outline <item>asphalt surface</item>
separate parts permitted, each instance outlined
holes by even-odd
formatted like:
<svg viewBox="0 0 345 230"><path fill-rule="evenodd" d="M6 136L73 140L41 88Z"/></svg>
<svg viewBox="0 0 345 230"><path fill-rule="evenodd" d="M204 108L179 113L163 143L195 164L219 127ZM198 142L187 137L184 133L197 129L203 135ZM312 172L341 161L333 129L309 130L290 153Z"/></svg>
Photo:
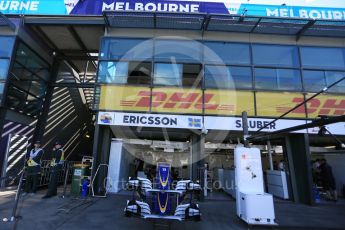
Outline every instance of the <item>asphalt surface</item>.
<svg viewBox="0 0 345 230"><path fill-rule="evenodd" d="M131 196L125 195L111 195L106 198L92 198L85 200L78 199L70 197L64 198L55 197L50 199L40 199L45 194L42 191L34 196L26 196L20 199L18 207L17 215L22 217L15 222L0 222L0 230L14 229L33 230L74 229L78 230L93 229L138 229L142 230L151 229L190 229L194 230L241 229L345 229L345 204L344 200L337 203L320 204L315 206L308 206L285 201L275 201L276 220L280 226L275 227L249 226L239 219L235 213L235 209L236 203L230 197L216 197L212 200L206 200L199 203L202 214L202 220L198 222L187 221L183 222L174 221L146 220L135 218L128 218L123 215L123 211L126 201ZM0 218L10 218L14 201L14 194L10 192L6 193L1 192L0 195Z"/></svg>

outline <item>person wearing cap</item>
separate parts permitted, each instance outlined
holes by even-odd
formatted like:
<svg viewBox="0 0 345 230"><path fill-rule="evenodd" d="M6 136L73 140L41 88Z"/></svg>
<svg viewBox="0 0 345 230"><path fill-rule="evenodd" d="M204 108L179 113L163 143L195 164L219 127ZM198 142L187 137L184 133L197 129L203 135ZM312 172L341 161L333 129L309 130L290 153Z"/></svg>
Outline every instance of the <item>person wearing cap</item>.
<svg viewBox="0 0 345 230"><path fill-rule="evenodd" d="M51 160L50 164L51 174L50 181L48 187L48 191L46 195L42 197L44 199L52 197L57 195L57 189L59 174L63 167L64 159L64 157L62 145L59 141L57 141L54 146L51 156Z"/></svg>
<svg viewBox="0 0 345 230"><path fill-rule="evenodd" d="M41 172L41 159L44 152L42 148L40 148L41 145L39 141L34 142L34 148L28 153L27 158L26 164L27 166L27 174L25 188L23 195L25 195L29 193L31 194L35 194L36 193L39 176Z"/></svg>

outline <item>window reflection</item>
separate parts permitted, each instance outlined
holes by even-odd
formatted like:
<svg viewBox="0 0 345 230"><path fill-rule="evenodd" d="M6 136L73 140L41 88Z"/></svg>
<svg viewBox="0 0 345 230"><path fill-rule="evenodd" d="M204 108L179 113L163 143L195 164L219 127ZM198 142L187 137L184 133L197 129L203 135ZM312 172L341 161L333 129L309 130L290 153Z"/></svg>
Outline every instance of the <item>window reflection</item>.
<svg viewBox="0 0 345 230"><path fill-rule="evenodd" d="M100 62L98 76L98 82L101 83L130 84L150 84L151 74L151 63L143 62L144 63L138 62Z"/></svg>
<svg viewBox="0 0 345 230"><path fill-rule="evenodd" d="M255 71L255 88L257 89L274 90L288 90L295 91L300 90L302 89L301 84L300 74L298 70L286 69L276 69L260 68L256 68Z"/></svg>
<svg viewBox="0 0 345 230"><path fill-rule="evenodd" d="M9 37L4 36L0 37L0 57L11 57L14 44L15 38L13 37Z"/></svg>
<svg viewBox="0 0 345 230"><path fill-rule="evenodd" d="M102 45L100 57L102 59L114 59L120 60L118 59L131 60L142 60L151 59L153 55L153 45L152 40L142 39L111 39L107 38L102 40Z"/></svg>
<svg viewBox="0 0 345 230"><path fill-rule="evenodd" d="M155 43L154 55L154 59L160 61L178 62L197 63L202 63L202 44L197 41L164 40L157 40Z"/></svg>
<svg viewBox="0 0 345 230"><path fill-rule="evenodd" d="M49 78L49 65L37 55L28 47L21 43L18 47L12 68L9 75L9 81L6 104L7 107L30 116L36 117L39 113L42 107L43 100Z"/></svg>
<svg viewBox="0 0 345 230"><path fill-rule="evenodd" d="M157 63L159 64L155 64L154 83L155 85L174 86L182 86L182 64L169 64Z"/></svg>
<svg viewBox="0 0 345 230"><path fill-rule="evenodd" d="M213 88L236 89L252 89L252 78L251 69L248 67L223 66L222 66L217 66L205 65L205 88Z"/></svg>
<svg viewBox="0 0 345 230"><path fill-rule="evenodd" d="M223 64L250 64L250 48L249 44L234 43L220 42L205 42L204 57L206 63Z"/></svg>
<svg viewBox="0 0 345 230"><path fill-rule="evenodd" d="M7 59L0 59L0 80L4 80L8 77L7 76L9 65L9 60Z"/></svg>
<svg viewBox="0 0 345 230"><path fill-rule="evenodd" d="M305 91L313 92L317 92L324 88L326 85L324 71L303 71L303 73L304 87Z"/></svg>
<svg viewBox="0 0 345 230"><path fill-rule="evenodd" d="M0 82L0 103L2 101L4 88L5 84Z"/></svg>
<svg viewBox="0 0 345 230"><path fill-rule="evenodd" d="M128 84L133 85L141 84L163 86L200 87L204 80L204 88L247 89L291 91L302 91L302 80L305 92L315 92L334 82L344 74L345 66L345 48L309 47L293 45L259 44L239 43L216 41L197 41L165 39L142 39L104 38L102 42L100 58L104 60L99 65L99 71L98 82L103 83ZM339 93L344 93L344 82L332 88L328 92ZM205 65L203 75L201 62ZM30 73L24 73L30 78ZM151 81L152 71L154 79ZM300 76L303 70L303 78Z"/></svg>
<svg viewBox="0 0 345 230"><path fill-rule="evenodd" d="M328 86L339 80L343 77L345 76L345 72L333 71L303 71L304 83L304 87L305 91L312 92L318 92L320 91L327 86ZM345 91L345 81L343 80L336 85L332 87L328 90L328 92L339 93L344 93Z"/></svg>
<svg viewBox="0 0 345 230"><path fill-rule="evenodd" d="M291 67L299 67L298 49L294 46L266 45L262 45L254 44L256 45L252 45L253 55L253 63L256 65L274 66Z"/></svg>
<svg viewBox="0 0 345 230"><path fill-rule="evenodd" d="M345 69L345 56L344 49L338 48L334 48L314 47L301 47L301 54L302 66L305 67L321 69L327 68L334 69Z"/></svg>
<svg viewBox="0 0 345 230"><path fill-rule="evenodd" d="M200 87L202 80L202 75L200 75L201 69L201 65L197 64L178 64L156 63L154 66L154 85L167 86L177 86Z"/></svg>
<svg viewBox="0 0 345 230"><path fill-rule="evenodd" d="M101 62L99 68L99 82L106 83L120 83L124 84L127 83L128 66L128 62Z"/></svg>
<svg viewBox="0 0 345 230"><path fill-rule="evenodd" d="M341 79L344 77L345 77L345 72L327 71L326 70L325 74L327 86L328 86ZM345 93L345 80L343 80L331 88L330 87L329 92L341 93Z"/></svg>

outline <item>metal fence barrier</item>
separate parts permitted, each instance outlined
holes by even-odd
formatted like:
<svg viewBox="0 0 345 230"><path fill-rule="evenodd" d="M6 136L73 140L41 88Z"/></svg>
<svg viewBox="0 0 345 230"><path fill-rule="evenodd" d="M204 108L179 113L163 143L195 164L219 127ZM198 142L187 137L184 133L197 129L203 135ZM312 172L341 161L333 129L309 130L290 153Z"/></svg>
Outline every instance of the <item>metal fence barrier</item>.
<svg viewBox="0 0 345 230"><path fill-rule="evenodd" d="M46 186L49 184L50 178L51 173L50 160L45 160L41 162L41 171L40 178L38 186L41 187ZM67 169L68 171L68 177L67 181L69 182L72 180L73 166L74 164L81 163L78 161L65 161L62 169L59 173L58 179L58 183L61 184L63 184L65 179L66 171Z"/></svg>

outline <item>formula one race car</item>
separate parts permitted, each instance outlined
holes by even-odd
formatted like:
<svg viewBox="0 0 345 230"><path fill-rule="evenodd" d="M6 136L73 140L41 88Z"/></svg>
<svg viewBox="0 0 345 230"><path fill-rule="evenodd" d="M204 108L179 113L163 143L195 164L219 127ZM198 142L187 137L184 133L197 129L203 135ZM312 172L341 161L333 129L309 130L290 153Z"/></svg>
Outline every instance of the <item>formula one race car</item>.
<svg viewBox="0 0 345 230"><path fill-rule="evenodd" d="M128 217L132 216L139 217L146 219L170 219L182 221L183 220L194 220L199 221L201 218L201 213L198 204L194 203L193 194L199 193L203 190L200 185L190 180L182 180L177 182L175 189L172 189L172 185L170 177L170 172L171 166L167 162L157 163L157 174L154 186L151 181L145 178L131 178L128 182L128 189L133 191L133 195L132 200L128 200L124 211L126 216ZM189 195L189 198L185 198Z"/></svg>

